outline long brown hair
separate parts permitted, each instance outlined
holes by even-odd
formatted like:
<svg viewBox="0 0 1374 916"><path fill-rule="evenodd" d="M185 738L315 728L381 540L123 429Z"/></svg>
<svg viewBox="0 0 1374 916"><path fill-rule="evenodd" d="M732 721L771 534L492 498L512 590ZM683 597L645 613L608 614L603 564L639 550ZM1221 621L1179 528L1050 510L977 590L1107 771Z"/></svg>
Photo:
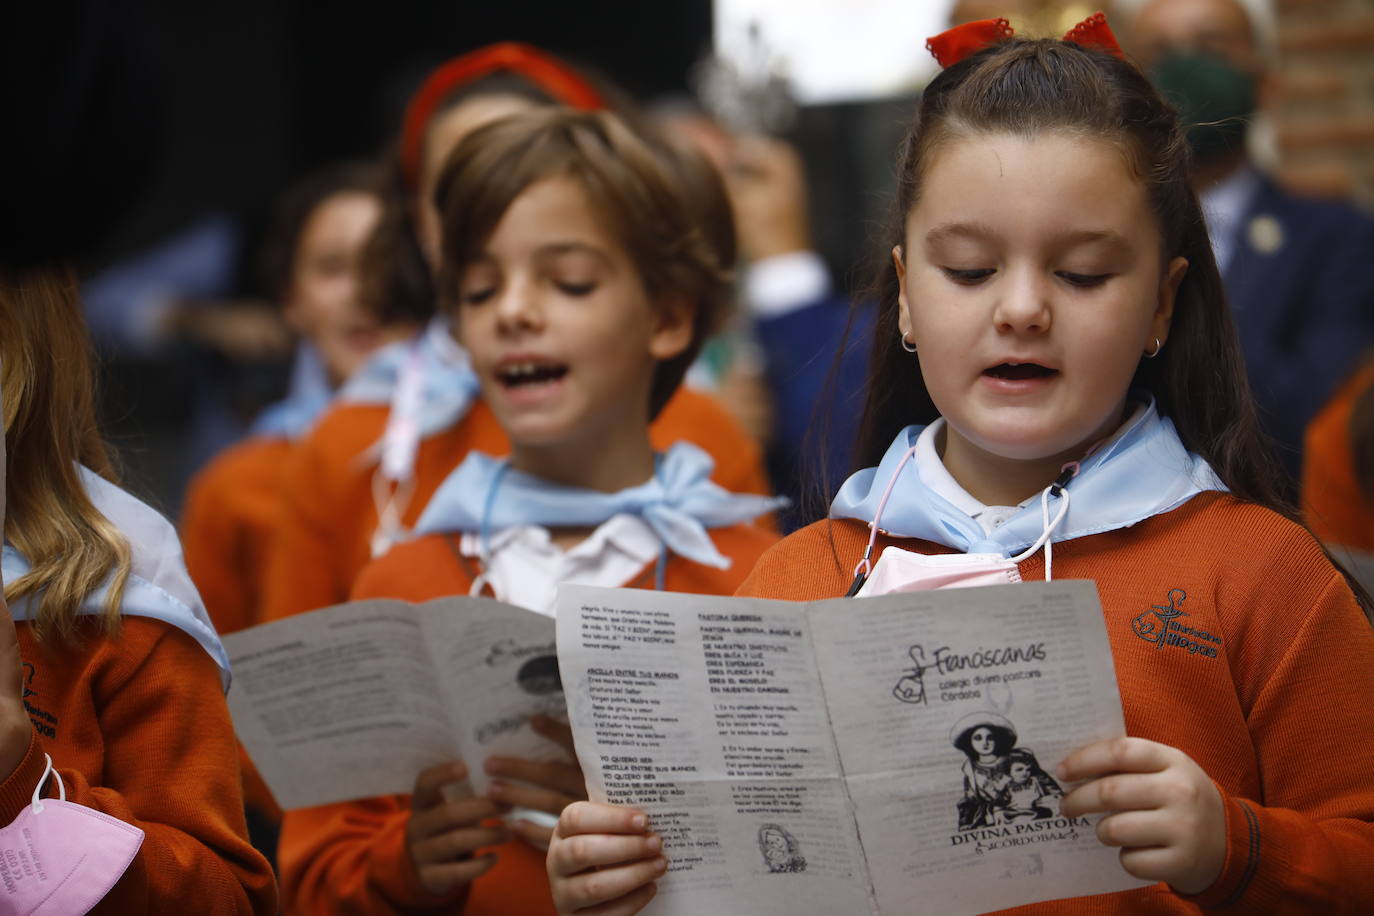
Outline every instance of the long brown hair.
<svg viewBox="0 0 1374 916"><path fill-rule="evenodd" d="M939 73L926 90L900 149L896 206L876 289L879 310L873 342L865 408L855 456L857 467L874 466L902 427L932 422L938 414L912 355L902 349L898 333L898 278L887 252L903 242L905 216L919 200L923 179L937 150L952 138L1002 132L1025 136L1052 130L1105 140L1119 147L1144 186L1160 231L1166 260L1181 256L1190 264L1176 297L1168 344L1156 359L1142 359L1132 384L1154 395L1160 413L1171 418L1185 447L1203 457L1236 497L1266 506L1296 520L1296 512L1282 496L1282 472L1259 423L1246 376L1240 346L1196 194L1191 187L1189 151L1175 113L1136 66L1110 54L1058 40L1012 38L985 49Z"/></svg>
<svg viewBox="0 0 1374 916"><path fill-rule="evenodd" d="M451 307L459 270L473 262L511 204L527 187L544 178L567 176L578 182L627 252L655 308L671 297L679 297L693 308L693 340L683 353L659 364L651 389L650 417L655 416L678 387L706 338L721 326L730 309L735 243L734 227L726 193L718 173L693 152L673 148L646 129L634 130L615 114L547 108L507 117L477 129L460 143L445 164L434 195L443 226L443 267L440 277L440 304Z"/></svg>
<svg viewBox="0 0 1374 916"><path fill-rule="evenodd" d="M78 300L76 279L70 270L49 268L18 270L0 267L0 382L7 456L5 538L29 563L30 572L5 585L5 598L11 602L27 597L38 603L32 622L38 637L70 638L81 603L108 581L102 621L107 634L116 631L123 594L132 563L128 540L93 504L80 478L79 464L114 482L115 474L108 447L99 433L96 416L91 347Z"/></svg>

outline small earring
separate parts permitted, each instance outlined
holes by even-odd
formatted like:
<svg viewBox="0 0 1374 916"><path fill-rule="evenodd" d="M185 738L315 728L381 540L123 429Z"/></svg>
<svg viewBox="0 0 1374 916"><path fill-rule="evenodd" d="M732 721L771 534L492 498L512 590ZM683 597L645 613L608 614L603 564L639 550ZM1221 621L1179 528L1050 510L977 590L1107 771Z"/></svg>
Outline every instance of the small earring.
<svg viewBox="0 0 1374 916"><path fill-rule="evenodd" d="M906 352L914 354L917 352L917 348L913 341L909 343L905 334L901 334L899 338L902 347Z"/></svg>
<svg viewBox="0 0 1374 916"><path fill-rule="evenodd" d="M1153 352L1147 352L1144 354L1146 358L1153 358L1157 357L1162 349L1162 344L1158 337L1154 337L1154 348Z"/></svg>

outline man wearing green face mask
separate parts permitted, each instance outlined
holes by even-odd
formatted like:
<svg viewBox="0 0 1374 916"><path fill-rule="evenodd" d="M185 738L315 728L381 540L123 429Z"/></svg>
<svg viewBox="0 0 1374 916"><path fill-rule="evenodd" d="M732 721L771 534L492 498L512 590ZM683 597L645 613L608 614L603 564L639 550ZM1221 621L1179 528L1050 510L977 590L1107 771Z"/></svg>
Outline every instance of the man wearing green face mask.
<svg viewBox="0 0 1374 916"><path fill-rule="evenodd" d="M1275 20L1269 0L1118 0L1119 21L1127 23L1128 50L1179 110L1195 160L1195 182L1245 352L1252 387L1268 432L1277 440L1284 463L1296 478L1305 428L1374 339L1374 221L1346 205L1304 198L1282 190L1252 163L1246 144L1254 117L1274 94Z"/></svg>

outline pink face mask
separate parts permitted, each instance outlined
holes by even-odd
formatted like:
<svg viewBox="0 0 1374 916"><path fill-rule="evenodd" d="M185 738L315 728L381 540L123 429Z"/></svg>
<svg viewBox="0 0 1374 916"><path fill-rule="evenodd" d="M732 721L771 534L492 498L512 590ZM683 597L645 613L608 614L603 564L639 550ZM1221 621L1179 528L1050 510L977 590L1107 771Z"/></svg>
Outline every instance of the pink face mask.
<svg viewBox="0 0 1374 916"><path fill-rule="evenodd" d="M1013 560L994 553L925 555L890 546L884 549L873 569L857 592L856 597L880 595L899 592L1018 583L1022 581L1017 564Z"/></svg>
<svg viewBox="0 0 1374 916"><path fill-rule="evenodd" d="M143 840L144 831L103 813L65 800L65 788L49 757L46 768L30 803L8 826L0 829L0 912L22 916L81 916L97 904L128 869ZM49 772L55 777L60 799L40 799L40 792Z"/></svg>

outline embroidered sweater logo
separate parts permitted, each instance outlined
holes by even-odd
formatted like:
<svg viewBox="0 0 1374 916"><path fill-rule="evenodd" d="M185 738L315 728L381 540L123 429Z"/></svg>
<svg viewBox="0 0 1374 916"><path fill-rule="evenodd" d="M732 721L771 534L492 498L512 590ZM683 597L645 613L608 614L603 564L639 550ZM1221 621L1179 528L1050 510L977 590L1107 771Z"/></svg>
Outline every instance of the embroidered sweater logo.
<svg viewBox="0 0 1374 916"><path fill-rule="evenodd" d="M57 717L45 710L30 702L30 697L37 697L39 692L32 688L36 675L36 668L32 663L26 662L22 664L24 672L22 701L24 709L28 714L35 729L43 736L51 739L56 737Z"/></svg>
<svg viewBox="0 0 1374 916"><path fill-rule="evenodd" d="M1168 605L1155 605L1132 620L1131 626L1138 638L1154 644L1158 649L1169 646L1208 658L1216 658L1222 642L1221 638L1208 632L1183 624L1179 618L1190 616L1180 608L1187 597L1186 590L1174 588L1168 592Z"/></svg>

